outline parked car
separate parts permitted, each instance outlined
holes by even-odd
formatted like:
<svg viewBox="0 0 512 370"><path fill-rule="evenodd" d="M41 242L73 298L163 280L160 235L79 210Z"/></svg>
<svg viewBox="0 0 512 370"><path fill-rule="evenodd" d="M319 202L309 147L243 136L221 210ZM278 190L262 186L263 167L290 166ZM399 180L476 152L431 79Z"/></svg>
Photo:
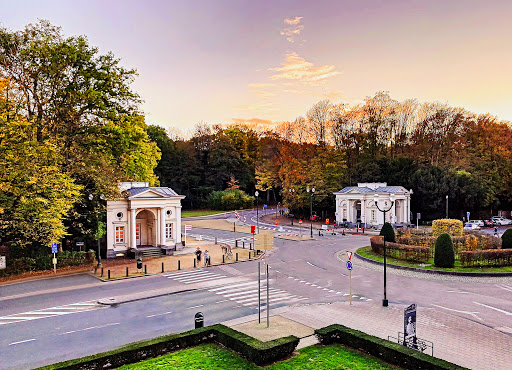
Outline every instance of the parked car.
<svg viewBox="0 0 512 370"><path fill-rule="evenodd" d="M494 226L494 222L490 220L483 220L484 226L485 227L492 227Z"/></svg>
<svg viewBox="0 0 512 370"><path fill-rule="evenodd" d="M506 225L510 225L512 224L512 220L506 218L502 216L492 216L491 219L495 225L499 225L501 226Z"/></svg>
<svg viewBox="0 0 512 370"><path fill-rule="evenodd" d="M483 220L471 220L466 223L474 224L478 225L480 227L484 227L485 225Z"/></svg>
<svg viewBox="0 0 512 370"><path fill-rule="evenodd" d="M464 225L463 229L466 230L478 230L481 228L475 223L468 222Z"/></svg>

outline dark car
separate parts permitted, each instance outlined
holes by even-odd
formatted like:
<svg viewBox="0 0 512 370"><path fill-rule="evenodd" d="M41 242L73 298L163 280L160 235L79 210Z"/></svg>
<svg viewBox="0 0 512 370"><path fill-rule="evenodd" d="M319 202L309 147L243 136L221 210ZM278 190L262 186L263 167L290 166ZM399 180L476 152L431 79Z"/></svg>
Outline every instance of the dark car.
<svg viewBox="0 0 512 370"><path fill-rule="evenodd" d="M483 220L484 226L485 227L492 227L494 226L494 222L490 220Z"/></svg>

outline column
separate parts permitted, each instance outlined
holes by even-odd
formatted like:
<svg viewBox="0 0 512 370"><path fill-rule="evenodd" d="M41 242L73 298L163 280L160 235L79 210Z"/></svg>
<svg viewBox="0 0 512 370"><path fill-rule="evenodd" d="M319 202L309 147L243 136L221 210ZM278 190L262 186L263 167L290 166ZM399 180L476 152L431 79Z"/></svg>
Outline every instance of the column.
<svg viewBox="0 0 512 370"><path fill-rule="evenodd" d="M360 199L361 205L361 223L367 222L366 221L366 208L365 199L363 198Z"/></svg>
<svg viewBox="0 0 512 370"><path fill-rule="evenodd" d="M176 243L180 243L181 241L181 232L182 228L181 223L181 206L176 206L174 216L175 214L175 221L174 225L175 229L173 235L174 235L174 239Z"/></svg>
<svg viewBox="0 0 512 370"><path fill-rule="evenodd" d="M164 207L161 207L160 210L160 244L163 246L167 245L166 244L165 225L166 225L165 218L165 211Z"/></svg>
<svg viewBox="0 0 512 370"><path fill-rule="evenodd" d="M130 244L129 242L130 247L136 249L136 209L131 207L130 212L130 224L129 222L130 230Z"/></svg>

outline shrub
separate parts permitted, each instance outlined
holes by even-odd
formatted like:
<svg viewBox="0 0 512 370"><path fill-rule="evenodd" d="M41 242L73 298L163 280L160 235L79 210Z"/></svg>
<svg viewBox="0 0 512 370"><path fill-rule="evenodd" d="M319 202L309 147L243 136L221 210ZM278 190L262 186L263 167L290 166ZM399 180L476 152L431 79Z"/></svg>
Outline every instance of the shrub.
<svg viewBox="0 0 512 370"><path fill-rule="evenodd" d="M512 266L512 249L487 249L489 250L466 251L460 252L459 257L460 262L464 266L473 266L477 265L482 266Z"/></svg>
<svg viewBox="0 0 512 370"><path fill-rule="evenodd" d="M432 224L432 230L433 236L437 237L444 233L446 233L452 236L463 236L463 225L462 221L453 219L440 219L438 220L434 220Z"/></svg>
<svg viewBox="0 0 512 370"><path fill-rule="evenodd" d="M454 266L455 259L455 255L452 240L449 234L443 232L437 239L435 245L434 264L438 267L444 267L449 268Z"/></svg>
<svg viewBox="0 0 512 370"><path fill-rule="evenodd" d="M503 234L501 238L502 240L502 249L511 249L512 247L512 229L507 229Z"/></svg>
<svg viewBox="0 0 512 370"><path fill-rule="evenodd" d="M210 194L207 201L209 209L222 210L230 210L248 208L252 207L254 203L254 197L250 196L246 194L242 191L238 189L232 189L224 191L215 191Z"/></svg>
<svg viewBox="0 0 512 370"><path fill-rule="evenodd" d="M393 228L391 224L387 222L385 222L381 230L379 235L380 235L384 237L386 242L395 242L395 233Z"/></svg>

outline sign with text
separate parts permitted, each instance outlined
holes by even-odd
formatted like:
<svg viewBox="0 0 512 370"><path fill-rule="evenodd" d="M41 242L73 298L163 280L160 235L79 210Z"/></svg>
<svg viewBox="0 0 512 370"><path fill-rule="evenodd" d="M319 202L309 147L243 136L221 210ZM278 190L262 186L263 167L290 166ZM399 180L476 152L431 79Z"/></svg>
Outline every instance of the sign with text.
<svg viewBox="0 0 512 370"><path fill-rule="evenodd" d="M277 218L275 221L275 225L279 225L279 221Z"/></svg>
<svg viewBox="0 0 512 370"><path fill-rule="evenodd" d="M255 249L265 250L269 250L273 248L274 240L274 235L270 233L262 233L258 234L254 237Z"/></svg>
<svg viewBox="0 0 512 370"><path fill-rule="evenodd" d="M255 227L253 224L251 227L251 233L254 234L255 232Z"/></svg>
<svg viewBox="0 0 512 370"><path fill-rule="evenodd" d="M57 243L52 243L51 249L52 247L52 253L56 253L58 252L57 247Z"/></svg>
<svg viewBox="0 0 512 370"><path fill-rule="evenodd" d="M327 217L326 222L327 226L329 223L329 219Z"/></svg>
<svg viewBox="0 0 512 370"><path fill-rule="evenodd" d="M417 348L416 325L416 304L412 304L404 310L404 338L403 345L412 348Z"/></svg>
<svg viewBox="0 0 512 370"><path fill-rule="evenodd" d="M2 269L6 269L6 257L4 256L0 256L0 270Z"/></svg>

